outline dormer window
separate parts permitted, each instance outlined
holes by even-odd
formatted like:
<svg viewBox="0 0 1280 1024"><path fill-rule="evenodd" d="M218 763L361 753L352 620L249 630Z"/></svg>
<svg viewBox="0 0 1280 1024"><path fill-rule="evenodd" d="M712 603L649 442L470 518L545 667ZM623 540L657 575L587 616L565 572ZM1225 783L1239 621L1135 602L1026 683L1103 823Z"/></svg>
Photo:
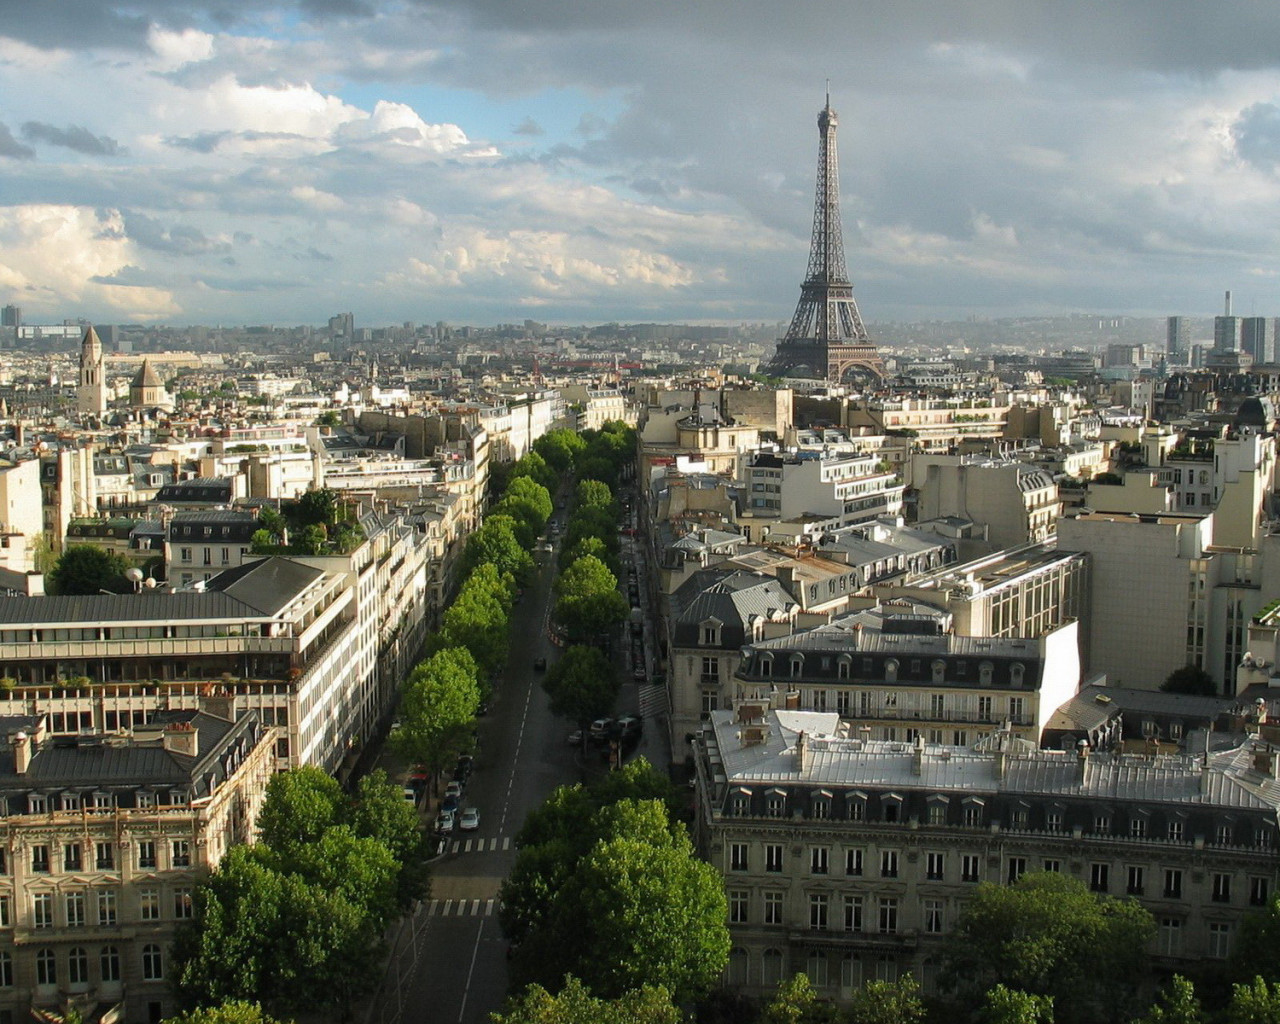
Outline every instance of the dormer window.
<svg viewBox="0 0 1280 1024"><path fill-rule="evenodd" d="M791 677L796 678L803 674L804 660L802 656L797 655L793 655L790 660L790 673Z"/></svg>
<svg viewBox="0 0 1280 1024"><path fill-rule="evenodd" d="M851 670L851 659L846 655L841 655L837 662L837 676L841 679L850 679Z"/></svg>
<svg viewBox="0 0 1280 1024"><path fill-rule="evenodd" d="M932 662L931 669L931 679L933 683L941 683L945 681L946 665L945 661L939 659Z"/></svg>
<svg viewBox="0 0 1280 1024"><path fill-rule="evenodd" d="M784 817L786 813L786 791L779 788L768 790L766 797L766 812L769 817L778 818Z"/></svg>
<svg viewBox="0 0 1280 1024"><path fill-rule="evenodd" d="M772 677L773 658L771 654L762 654L760 657L759 668L761 677Z"/></svg>
<svg viewBox="0 0 1280 1024"><path fill-rule="evenodd" d="M1015 662L1010 667L1010 681L1012 686L1017 687L1023 687L1025 667L1021 662Z"/></svg>
<svg viewBox="0 0 1280 1024"><path fill-rule="evenodd" d="M980 685L989 686L992 684L993 670L992 662L984 661L979 664L979 679Z"/></svg>
<svg viewBox="0 0 1280 1024"><path fill-rule="evenodd" d="M706 646L717 646L720 644L721 624L718 620L710 619L701 623L699 635L701 645Z"/></svg>
<svg viewBox="0 0 1280 1024"><path fill-rule="evenodd" d="M899 662L895 659L891 658L886 660L884 667L884 672L886 681L893 682L897 681L899 666Z"/></svg>

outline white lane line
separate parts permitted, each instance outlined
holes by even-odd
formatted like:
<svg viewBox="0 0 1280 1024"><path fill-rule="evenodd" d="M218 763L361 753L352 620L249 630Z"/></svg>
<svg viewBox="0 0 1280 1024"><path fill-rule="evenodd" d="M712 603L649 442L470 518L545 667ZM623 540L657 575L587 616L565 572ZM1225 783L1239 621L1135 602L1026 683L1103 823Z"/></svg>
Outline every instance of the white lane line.
<svg viewBox="0 0 1280 1024"><path fill-rule="evenodd" d="M465 982L458 1020L459 1024L464 1021L467 1002L472 979L480 945L484 930L485 922L483 918L477 932L477 936Z"/></svg>

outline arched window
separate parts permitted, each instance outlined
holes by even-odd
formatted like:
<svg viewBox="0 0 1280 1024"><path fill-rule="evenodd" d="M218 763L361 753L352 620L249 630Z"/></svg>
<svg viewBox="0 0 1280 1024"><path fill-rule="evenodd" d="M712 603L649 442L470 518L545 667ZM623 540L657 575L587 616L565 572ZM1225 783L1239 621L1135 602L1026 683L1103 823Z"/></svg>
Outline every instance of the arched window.
<svg viewBox="0 0 1280 1024"><path fill-rule="evenodd" d="M988 686L992 684L993 666L991 662L987 661L982 661L979 666L979 673L980 677L979 681L981 685Z"/></svg>
<svg viewBox="0 0 1280 1024"><path fill-rule="evenodd" d="M854 989L861 987L862 983L862 964L858 957L851 955L845 955L842 960L841 967L841 977L840 981L842 993L847 996L851 994Z"/></svg>
<svg viewBox="0 0 1280 1024"><path fill-rule="evenodd" d="M158 981L163 980L163 967L161 950L159 946L154 944L147 944L142 951L142 972L144 981Z"/></svg>
<svg viewBox="0 0 1280 1024"><path fill-rule="evenodd" d="M1015 662L1010 667L1010 681L1012 686L1017 687L1022 687L1024 679L1025 667L1021 662Z"/></svg>
<svg viewBox="0 0 1280 1024"><path fill-rule="evenodd" d="M826 954L820 951L812 951L807 958L806 971L812 984L816 988L824 988L829 984L828 973L828 960Z"/></svg>
<svg viewBox="0 0 1280 1024"><path fill-rule="evenodd" d="M767 678L772 677L773 657L771 654L760 654L759 672L761 677Z"/></svg>
<svg viewBox="0 0 1280 1024"><path fill-rule="evenodd" d="M730 954L728 968L728 983L732 986L743 986L747 984L748 964L748 954L744 949L734 948Z"/></svg>
<svg viewBox="0 0 1280 1024"><path fill-rule="evenodd" d="M119 982L121 977L119 952L115 946L104 946L100 954L100 969L102 982L106 983Z"/></svg>
<svg viewBox="0 0 1280 1024"><path fill-rule="evenodd" d="M798 678L803 674L804 664L804 658L800 655L792 655L790 662L790 674L792 678Z"/></svg>
<svg viewBox="0 0 1280 1024"><path fill-rule="evenodd" d="M885 680L891 682L895 682L898 676L899 664L896 659L891 658L886 660L884 668Z"/></svg>
<svg viewBox="0 0 1280 1024"><path fill-rule="evenodd" d="M837 670L838 678L842 679L846 679L850 678L851 660L848 655L841 655L837 662Z"/></svg>
<svg viewBox="0 0 1280 1024"><path fill-rule="evenodd" d="M781 950L771 948L765 950L762 956L762 984L766 991L774 989L782 981L783 973L783 955Z"/></svg>
<svg viewBox="0 0 1280 1024"><path fill-rule="evenodd" d="M68 952L68 982L72 985L85 985L89 984L88 957L84 947L72 947Z"/></svg>
<svg viewBox="0 0 1280 1024"><path fill-rule="evenodd" d="M37 984L43 986L52 986L57 984L56 956L53 950L49 948L43 948L38 951L36 956Z"/></svg>
<svg viewBox="0 0 1280 1024"><path fill-rule="evenodd" d="M941 683L945 681L946 664L944 660L939 659L932 662L932 682L937 683Z"/></svg>

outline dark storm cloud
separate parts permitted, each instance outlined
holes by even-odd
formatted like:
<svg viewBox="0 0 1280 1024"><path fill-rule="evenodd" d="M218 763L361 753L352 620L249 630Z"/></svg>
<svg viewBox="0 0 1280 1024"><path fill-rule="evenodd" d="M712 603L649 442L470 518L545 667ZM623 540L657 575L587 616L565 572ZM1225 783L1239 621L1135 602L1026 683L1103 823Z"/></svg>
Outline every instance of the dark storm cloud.
<svg viewBox="0 0 1280 1024"><path fill-rule="evenodd" d="M1280 162L1280 107L1273 103L1255 103L1244 110L1232 128L1232 133L1239 156L1263 170L1275 171Z"/></svg>
<svg viewBox="0 0 1280 1024"><path fill-rule="evenodd" d="M96 136L83 126L69 125L65 130L46 123L30 121L23 124L21 131L23 138L28 141L63 147L83 154L97 156L117 156L123 151L116 140L106 135Z"/></svg>
<svg viewBox="0 0 1280 1024"><path fill-rule="evenodd" d="M34 150L20 143L15 139L6 125L0 122L0 157L5 157L22 160L29 160L34 158Z"/></svg>
<svg viewBox="0 0 1280 1024"><path fill-rule="evenodd" d="M128 237L140 246L171 255L191 256L227 252L230 247L228 243L208 238L204 233L195 228L180 224L165 226L155 219L136 212L126 212L124 216L125 232Z"/></svg>

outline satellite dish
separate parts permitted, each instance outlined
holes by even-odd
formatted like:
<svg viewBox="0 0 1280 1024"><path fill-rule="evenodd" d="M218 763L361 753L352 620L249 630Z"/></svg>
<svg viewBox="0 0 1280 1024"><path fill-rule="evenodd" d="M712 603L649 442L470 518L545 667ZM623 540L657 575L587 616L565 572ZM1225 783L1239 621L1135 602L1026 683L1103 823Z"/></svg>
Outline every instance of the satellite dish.
<svg viewBox="0 0 1280 1024"><path fill-rule="evenodd" d="M126 578L132 583L136 585L142 582L144 575L142 570L136 567L131 567L124 572Z"/></svg>

